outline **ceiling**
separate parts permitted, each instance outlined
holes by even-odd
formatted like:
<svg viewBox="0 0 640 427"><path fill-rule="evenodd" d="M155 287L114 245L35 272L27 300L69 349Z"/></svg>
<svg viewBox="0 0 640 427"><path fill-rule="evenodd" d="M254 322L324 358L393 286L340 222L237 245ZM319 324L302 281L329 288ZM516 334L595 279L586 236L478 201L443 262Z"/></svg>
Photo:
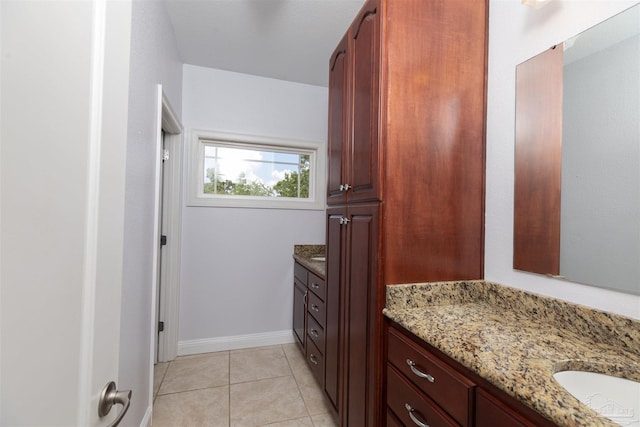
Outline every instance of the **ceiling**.
<svg viewBox="0 0 640 427"><path fill-rule="evenodd" d="M165 0L170 19L173 25L179 51L183 63L327 87L329 57L365 0Z"/></svg>

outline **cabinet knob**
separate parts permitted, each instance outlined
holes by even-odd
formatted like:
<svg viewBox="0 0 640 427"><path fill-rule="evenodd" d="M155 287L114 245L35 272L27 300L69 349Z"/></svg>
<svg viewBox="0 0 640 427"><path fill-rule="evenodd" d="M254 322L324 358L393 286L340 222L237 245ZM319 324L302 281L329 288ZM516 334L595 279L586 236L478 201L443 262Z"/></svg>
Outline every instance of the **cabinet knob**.
<svg viewBox="0 0 640 427"><path fill-rule="evenodd" d="M312 304L311 307L312 310L316 312L319 312L319 308L316 304Z"/></svg>
<svg viewBox="0 0 640 427"><path fill-rule="evenodd" d="M353 187L348 184L341 184L339 188L341 192L342 191L347 191Z"/></svg>
<svg viewBox="0 0 640 427"><path fill-rule="evenodd" d="M429 427L429 425L424 422L420 420L414 415L415 409L411 407L408 403L405 403L405 408L408 412L409 415L411 419L417 426L422 427Z"/></svg>
<svg viewBox="0 0 640 427"><path fill-rule="evenodd" d="M427 379L429 382L433 383L435 382L435 378L429 374L422 371L417 368L415 362L414 362L410 359L406 359L406 362L409 367L414 374L421 378Z"/></svg>
<svg viewBox="0 0 640 427"><path fill-rule="evenodd" d="M345 225L349 223L351 220L345 217L341 217L339 221L339 222L341 225Z"/></svg>
<svg viewBox="0 0 640 427"><path fill-rule="evenodd" d="M320 337L319 336L318 332L314 329L310 329L310 335L311 335L316 338Z"/></svg>
<svg viewBox="0 0 640 427"><path fill-rule="evenodd" d="M318 361L315 355L314 354L311 354L309 355L309 359L313 364L317 365L318 363Z"/></svg>

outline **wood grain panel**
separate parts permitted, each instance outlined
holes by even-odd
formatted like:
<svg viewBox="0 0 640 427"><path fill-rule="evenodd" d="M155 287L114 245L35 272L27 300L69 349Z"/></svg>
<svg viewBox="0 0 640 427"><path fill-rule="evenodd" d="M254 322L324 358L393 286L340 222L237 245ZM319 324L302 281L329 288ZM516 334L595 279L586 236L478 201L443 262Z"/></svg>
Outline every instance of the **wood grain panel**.
<svg viewBox="0 0 640 427"><path fill-rule="evenodd" d="M350 156L350 162L349 183L352 187L347 196L349 203L356 201L371 201L379 199L378 188L379 145L378 134L378 116L379 106L378 99L379 83L378 79L379 67L378 57L380 40L379 29L380 25L379 6L379 0L374 0L366 3L364 7L356 18L352 27L349 32L351 40L351 85L353 89L351 93L352 111L352 144Z"/></svg>
<svg viewBox="0 0 640 427"><path fill-rule="evenodd" d="M451 0L441 1L408 0L400 2L388 1L382 56L386 62L383 78L383 135L385 150L383 196L385 203L383 214L386 239L384 267L386 283L402 283L423 281L478 279L483 278L485 127L485 91L487 8L486 1Z"/></svg>
<svg viewBox="0 0 640 427"><path fill-rule="evenodd" d="M496 399L481 389L478 389L476 393L476 427L493 427L497 426L504 427L533 427L537 425L529 421L502 402Z"/></svg>
<svg viewBox="0 0 640 427"><path fill-rule="evenodd" d="M346 282L344 314L345 318L345 378L347 382L345 397L342 408L343 412L343 426L374 426L380 424L382 409L382 327L377 324L381 321L381 312L384 303L376 275L378 259L378 250L379 204L350 206L347 212L350 222L346 225L348 236L347 246L348 268L349 275Z"/></svg>
<svg viewBox="0 0 640 427"><path fill-rule="evenodd" d="M343 289L344 285L346 266L345 252L346 248L346 230L340 223L340 219L347 216L346 206L327 208L326 266L326 311L325 334L326 338L325 347L325 392L338 412L341 413L341 404L343 384L343 366L342 357L344 349L342 326L344 321L342 313L343 309L344 294Z"/></svg>
<svg viewBox="0 0 640 427"><path fill-rule="evenodd" d="M563 51L561 47L545 52L517 66L516 88L515 173L514 204L514 268L535 273L559 275L561 164L562 138L562 73Z"/></svg>
<svg viewBox="0 0 640 427"><path fill-rule="evenodd" d="M332 54L329 65L329 95L328 104L329 108L328 139L327 204L345 203L346 199L345 192L341 191L339 187L346 182L345 157L349 144L349 137L348 133L349 121L344 113L347 106L348 94L347 85L347 75L348 41L346 33Z"/></svg>

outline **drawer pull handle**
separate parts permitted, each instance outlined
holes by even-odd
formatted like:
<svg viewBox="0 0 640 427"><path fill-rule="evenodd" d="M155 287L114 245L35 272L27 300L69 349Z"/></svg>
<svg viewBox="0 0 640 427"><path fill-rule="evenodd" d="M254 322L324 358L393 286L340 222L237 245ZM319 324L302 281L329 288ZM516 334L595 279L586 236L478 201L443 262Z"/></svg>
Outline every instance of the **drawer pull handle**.
<svg viewBox="0 0 640 427"><path fill-rule="evenodd" d="M318 332L314 329L310 329L310 335L311 335L316 338L320 337L319 336Z"/></svg>
<svg viewBox="0 0 640 427"><path fill-rule="evenodd" d="M429 427L429 425L425 423L420 420L414 415L415 409L411 407L408 403L405 403L405 407L412 421L417 425L421 427Z"/></svg>
<svg viewBox="0 0 640 427"><path fill-rule="evenodd" d="M410 368L413 373L419 377L426 379L430 382L433 383L435 382L435 378L432 376L416 368L416 364L410 359L406 359L406 363Z"/></svg>
<svg viewBox="0 0 640 427"><path fill-rule="evenodd" d="M312 303L311 308L312 310L316 312L319 312L319 307L317 305L313 304Z"/></svg>
<svg viewBox="0 0 640 427"><path fill-rule="evenodd" d="M313 364L317 365L318 363L316 356L314 354L310 354L309 359Z"/></svg>
<svg viewBox="0 0 640 427"><path fill-rule="evenodd" d="M320 285L319 287L319 284L315 283L311 283L311 287L314 289L319 289Z"/></svg>

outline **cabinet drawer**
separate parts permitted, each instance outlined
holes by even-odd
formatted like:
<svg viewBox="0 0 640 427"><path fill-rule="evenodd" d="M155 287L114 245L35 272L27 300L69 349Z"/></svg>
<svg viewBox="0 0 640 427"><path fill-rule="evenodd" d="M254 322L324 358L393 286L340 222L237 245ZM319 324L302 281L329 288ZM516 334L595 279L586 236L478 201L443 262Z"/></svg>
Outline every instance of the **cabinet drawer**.
<svg viewBox="0 0 640 427"><path fill-rule="evenodd" d="M326 287L325 280L314 274L310 272L308 274L308 288L314 293L323 301L325 301L326 291Z"/></svg>
<svg viewBox="0 0 640 427"><path fill-rule="evenodd" d="M308 281L308 271L305 267L300 264L296 262L294 264L294 277L299 280L299 281L305 285L307 285Z"/></svg>
<svg viewBox="0 0 640 427"><path fill-rule="evenodd" d="M314 318L310 316L307 320L307 337L314 342L316 346L322 354L324 354L325 344L325 334L324 329Z"/></svg>
<svg viewBox="0 0 640 427"><path fill-rule="evenodd" d="M495 426L508 427L533 427L537 424L530 422L503 403L479 388L476 393L476 427L491 427Z"/></svg>
<svg viewBox="0 0 640 427"><path fill-rule="evenodd" d="M388 365L387 370L387 402L388 406L392 411L402 422L405 426L419 426L427 425L430 427L437 427L441 426L454 427L460 426L451 418L430 399L422 394L419 390L412 385L400 375L393 366Z"/></svg>
<svg viewBox="0 0 640 427"><path fill-rule="evenodd" d="M311 314L323 329L326 325L326 315L325 304L318 296L311 292L308 295L308 304L307 302L308 313Z"/></svg>
<svg viewBox="0 0 640 427"><path fill-rule="evenodd" d="M392 410L388 407L387 406L386 413L386 427L404 427L401 421L393 414Z"/></svg>
<svg viewBox="0 0 640 427"><path fill-rule="evenodd" d="M324 387L324 359L322 354L311 340L307 340L307 346L306 357L309 365L313 374L323 389Z"/></svg>
<svg viewBox="0 0 640 427"><path fill-rule="evenodd" d="M410 339L397 330L389 328L388 341L388 360L408 379L432 399L462 426L470 425L470 409L474 384L465 377L457 372L426 350L411 342Z"/></svg>

